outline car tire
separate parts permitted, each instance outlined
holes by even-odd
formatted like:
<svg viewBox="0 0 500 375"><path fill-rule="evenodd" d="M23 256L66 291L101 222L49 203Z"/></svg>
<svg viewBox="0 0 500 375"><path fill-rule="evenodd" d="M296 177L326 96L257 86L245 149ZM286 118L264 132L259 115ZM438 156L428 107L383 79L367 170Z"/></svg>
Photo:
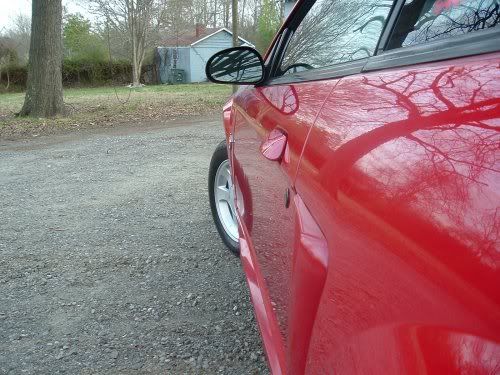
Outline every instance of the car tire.
<svg viewBox="0 0 500 375"><path fill-rule="evenodd" d="M212 156L209 169L208 185L210 206L214 222L221 238L230 251L239 257L238 230L234 205L234 199L232 189L232 177L230 173L226 141L222 141L216 148ZM227 188L227 200L226 198L224 186Z"/></svg>

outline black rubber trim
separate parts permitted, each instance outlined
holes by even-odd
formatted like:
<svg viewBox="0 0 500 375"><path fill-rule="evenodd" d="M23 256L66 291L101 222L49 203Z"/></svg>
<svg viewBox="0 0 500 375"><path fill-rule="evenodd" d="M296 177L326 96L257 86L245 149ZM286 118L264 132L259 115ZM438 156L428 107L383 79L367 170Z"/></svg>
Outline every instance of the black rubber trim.
<svg viewBox="0 0 500 375"><path fill-rule="evenodd" d="M301 3L299 8L297 9L292 18L287 19L286 23L287 23L286 27L294 32L310 10L316 2L316 0L303 0Z"/></svg>
<svg viewBox="0 0 500 375"><path fill-rule="evenodd" d="M366 65L368 58L352 61L345 63L334 65L330 67L322 68L290 74L274 78L266 82L266 85L273 85L306 82L339 78L347 76L361 73L364 66Z"/></svg>
<svg viewBox="0 0 500 375"><path fill-rule="evenodd" d="M272 57L269 62L267 70L266 81L271 77L275 76L278 67L281 60L282 55L282 51L285 49L288 42L292 33L289 28L285 28L281 34L277 46L273 52Z"/></svg>
<svg viewBox="0 0 500 375"><path fill-rule="evenodd" d="M404 4L406 0L394 0L390 11L387 16L385 24L377 45L374 55L376 55L382 52L387 44L389 39L391 35L396 22L399 18L399 15Z"/></svg>
<svg viewBox="0 0 500 375"><path fill-rule="evenodd" d="M465 35L408 47L404 47L384 52L369 58L362 72L371 71L390 68L444 60L487 53L500 51L500 28L474 32Z"/></svg>

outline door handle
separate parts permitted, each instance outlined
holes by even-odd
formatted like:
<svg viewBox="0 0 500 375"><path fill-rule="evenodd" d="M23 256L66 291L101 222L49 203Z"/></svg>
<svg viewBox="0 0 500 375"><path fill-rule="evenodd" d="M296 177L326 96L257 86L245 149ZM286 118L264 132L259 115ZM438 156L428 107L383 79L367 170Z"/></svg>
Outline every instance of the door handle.
<svg viewBox="0 0 500 375"><path fill-rule="evenodd" d="M273 161L279 161L284 153L287 143L287 135L279 129L275 129L269 133L267 139L261 144L260 150L263 156L267 159Z"/></svg>

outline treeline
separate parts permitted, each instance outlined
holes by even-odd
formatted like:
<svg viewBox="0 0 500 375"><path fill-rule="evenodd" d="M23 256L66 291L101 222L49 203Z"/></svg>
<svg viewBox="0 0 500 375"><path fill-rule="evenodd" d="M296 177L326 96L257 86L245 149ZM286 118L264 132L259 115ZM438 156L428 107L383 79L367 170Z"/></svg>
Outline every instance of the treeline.
<svg viewBox="0 0 500 375"><path fill-rule="evenodd" d="M63 31L62 35L64 52L63 81L64 85L100 85L110 83L128 83L132 81L134 85L144 82L144 72L153 62L154 48L162 43L162 39L194 30L196 25L202 25L208 28L225 27L232 30L231 17L231 0L137 0L131 3L126 0L85 0L86 7L93 15L92 22L79 14L63 14ZM0 35L0 90L24 89L26 82L26 65L29 52L30 30L30 21L28 17L18 16L12 28ZM265 51L283 18L284 0L238 0L238 34L253 43L261 52Z"/></svg>
<svg viewBox="0 0 500 375"><path fill-rule="evenodd" d="M166 22L171 33L175 33L190 28L196 24L201 24L211 28L224 27L232 29L231 18L232 11L231 4L231 0L167 0L165 4L164 13ZM284 16L285 4L285 0L238 0L238 32L241 37L252 42L261 52L264 52L279 26Z"/></svg>
<svg viewBox="0 0 500 375"><path fill-rule="evenodd" d="M97 86L117 84L124 85L130 83L130 77L132 68L129 62L125 61L116 61L111 63L107 62L75 61L66 59L63 61L62 76L64 86L68 87L77 86ZM12 64L3 67L0 77L0 92L11 91L23 91L26 89L27 75L27 65ZM148 68L144 67L144 73L146 73Z"/></svg>
<svg viewBox="0 0 500 375"><path fill-rule="evenodd" d="M101 35L92 29L91 22L80 15L69 15L65 17L63 33L64 56L62 72L64 86L76 86L83 85L96 86L106 84L124 84L129 83L132 69L129 61L123 58L119 60L110 59L109 52ZM24 51L23 47L28 48L29 44L18 45L13 38L5 37L0 40L0 91L21 91L26 88L27 76L27 64L28 50ZM23 38L19 40L25 41L19 30L15 34ZM22 19L18 24L25 24Z"/></svg>

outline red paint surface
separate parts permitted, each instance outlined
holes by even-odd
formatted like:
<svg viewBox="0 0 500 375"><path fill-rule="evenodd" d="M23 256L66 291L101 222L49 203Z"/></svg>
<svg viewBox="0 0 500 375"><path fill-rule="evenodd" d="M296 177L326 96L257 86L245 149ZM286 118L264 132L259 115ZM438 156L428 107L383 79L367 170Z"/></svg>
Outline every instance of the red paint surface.
<svg viewBox="0 0 500 375"><path fill-rule="evenodd" d="M500 53L376 72L327 81L244 89L234 97L230 126L225 127L235 133L233 165L242 240L242 259L271 368L274 373L342 374L499 373L500 363ZM289 135L284 157L279 162L266 159L260 151L260 146L276 128ZM292 204L285 208L284 193L288 187L292 192ZM294 110L284 110L292 101Z"/></svg>
<svg viewBox="0 0 500 375"><path fill-rule="evenodd" d="M308 354L307 372L312 374L335 370L339 373L442 373L438 364L461 355L460 336L484 344L497 354L500 337L500 84L499 54L344 77L327 100L305 147L296 183L297 191L325 234L330 252L327 280L319 307ZM417 343L410 341L413 333L438 331L451 341L447 344L431 340ZM470 354L469 365L477 369L477 373L488 373L480 355ZM496 354L489 365L500 366L500 358ZM457 365L450 363L447 369L456 374Z"/></svg>
<svg viewBox="0 0 500 375"><path fill-rule="evenodd" d="M296 216L296 220L293 267L293 274L290 286L293 304L289 307L289 330L287 336L288 345L287 360L288 374L302 374L305 368L310 339L318 307L326 280L329 254L327 242L311 214L301 199L296 195L294 200Z"/></svg>
<svg viewBox="0 0 500 375"><path fill-rule="evenodd" d="M433 8L433 12L436 16L440 14L445 10L458 6L461 2L461 0L442 0L437 2L436 2Z"/></svg>
<svg viewBox="0 0 500 375"><path fill-rule="evenodd" d="M296 218L292 207L286 209L285 196L287 189L293 193L293 183L302 149L308 133L318 114L323 103L331 90L326 86L319 90L316 84L305 84L292 87L288 85L259 88L250 87L239 92L233 99L234 120L233 125L234 138L233 171L236 193L236 205L242 225L248 235L249 250L254 256L256 267L263 278L263 284L269 296L269 307L275 317L276 328L280 334L273 345L282 347L283 353L288 346L288 321L292 290L288 287L292 283L293 251L295 240L294 230ZM278 131L288 135L283 157L276 161L269 160L261 153L261 146Z"/></svg>
<svg viewBox="0 0 500 375"><path fill-rule="evenodd" d="M279 161L283 155L287 144L287 136L281 131L277 129L270 132L265 142L261 146L260 150L263 156L267 159L273 161ZM289 163L289 159L284 159L288 160Z"/></svg>
<svg viewBox="0 0 500 375"><path fill-rule="evenodd" d="M265 283L258 268L256 268L253 252L250 250L249 245L245 239L245 234L243 234L239 240L240 246L240 255L249 288L252 301L266 352L269 366L273 374L283 374L283 347L279 343L281 339L275 318L270 307L269 297L266 292ZM240 234L246 232L240 225Z"/></svg>

